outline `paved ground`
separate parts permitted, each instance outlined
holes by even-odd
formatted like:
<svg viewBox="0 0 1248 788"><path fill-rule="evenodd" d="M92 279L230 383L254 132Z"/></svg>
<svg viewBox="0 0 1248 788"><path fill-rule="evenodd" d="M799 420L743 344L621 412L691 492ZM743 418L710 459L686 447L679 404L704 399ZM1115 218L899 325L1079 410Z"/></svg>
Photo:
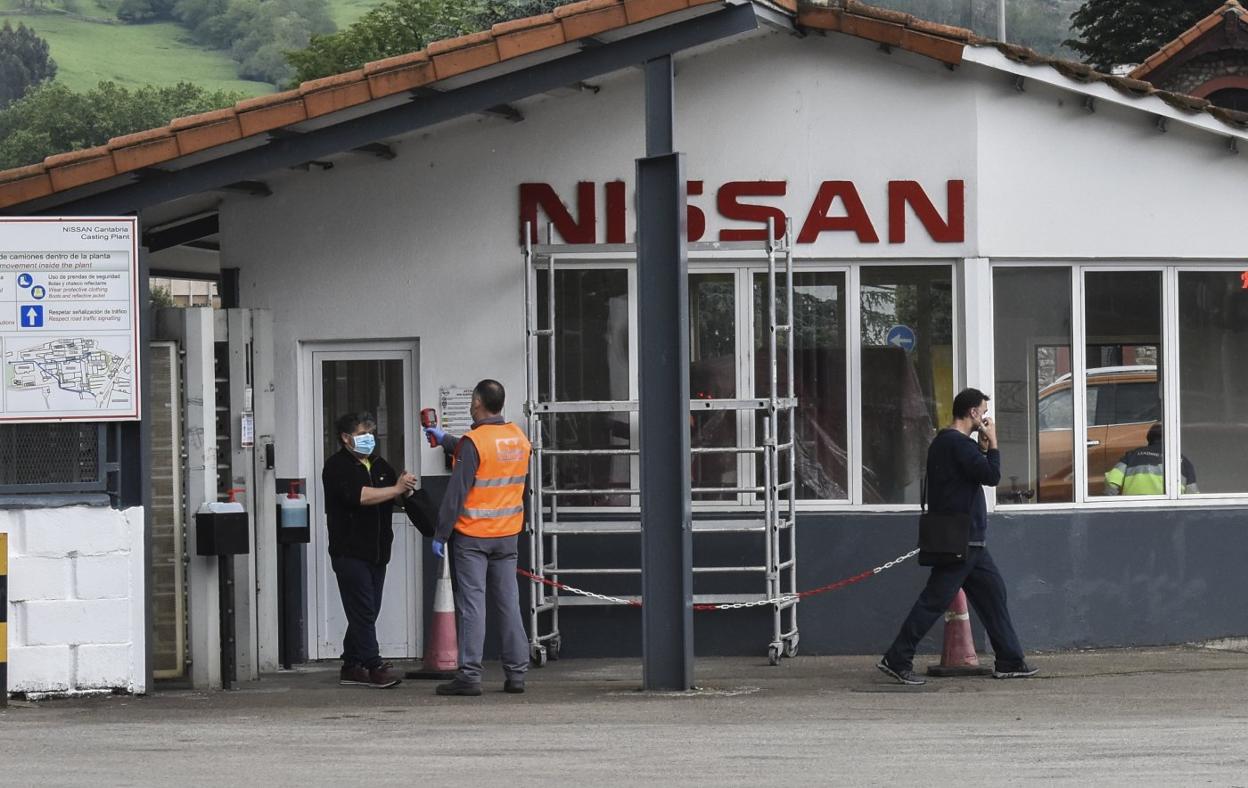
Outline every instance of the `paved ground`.
<svg viewBox="0 0 1248 788"><path fill-rule="evenodd" d="M674 783L689 784L1003 784L1028 782L1248 786L1248 653L1179 648L1068 653L1036 656L1044 677L1029 680L941 679L917 689L890 684L872 668L873 657L797 658L775 668L751 659L705 659L697 666L701 690L684 696L639 693L640 671L635 661L566 660L532 672L526 696L503 695L494 680L481 698L436 698L430 683L409 681L392 691L337 687L333 668L314 666L268 678L245 689L225 693L165 692L142 698L116 697L20 703L0 712L0 783L31 785L266 785L461 784L465 785Z"/></svg>

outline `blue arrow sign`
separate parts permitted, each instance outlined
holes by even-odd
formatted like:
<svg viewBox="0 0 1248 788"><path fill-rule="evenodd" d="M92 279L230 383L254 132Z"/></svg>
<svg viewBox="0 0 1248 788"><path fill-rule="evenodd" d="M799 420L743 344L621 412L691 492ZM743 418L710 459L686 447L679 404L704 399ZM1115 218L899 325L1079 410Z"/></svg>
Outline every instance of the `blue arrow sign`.
<svg viewBox="0 0 1248 788"><path fill-rule="evenodd" d="M42 305L29 305L21 308L22 319L21 324L23 328L39 328L44 326L44 313Z"/></svg>
<svg viewBox="0 0 1248 788"><path fill-rule="evenodd" d="M908 353L912 351L916 344L916 335L913 329L904 325L896 325L890 329L887 335L886 344L891 347L897 347Z"/></svg>
<svg viewBox="0 0 1248 788"><path fill-rule="evenodd" d="M27 288L31 286L33 282L33 278L31 274L27 273L20 273L17 280L19 287L23 288Z"/></svg>

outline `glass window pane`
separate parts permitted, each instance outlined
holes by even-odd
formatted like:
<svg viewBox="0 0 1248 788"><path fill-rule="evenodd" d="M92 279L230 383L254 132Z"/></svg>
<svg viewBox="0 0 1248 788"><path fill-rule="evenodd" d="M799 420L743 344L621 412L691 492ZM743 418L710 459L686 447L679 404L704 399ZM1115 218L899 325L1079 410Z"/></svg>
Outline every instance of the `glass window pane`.
<svg viewBox="0 0 1248 788"><path fill-rule="evenodd" d="M730 273L716 274L691 274L689 278L690 345L690 394L692 399L733 399L737 397L736 314L735 275ZM691 414L691 447L737 447L737 411L710 411ZM694 453L692 461L692 484L694 488L737 487L737 454L730 452ZM736 493L703 493L692 495L693 501L713 501L736 500Z"/></svg>
<svg viewBox="0 0 1248 788"><path fill-rule="evenodd" d="M1180 444L1184 460L1183 474L1186 493L1248 493L1248 476L1244 461L1248 438L1248 288L1248 282L1239 271L1219 272L1179 272L1179 337L1181 353L1180 386Z"/></svg>
<svg viewBox="0 0 1248 788"><path fill-rule="evenodd" d="M799 403L795 430L796 436L797 498L809 500L848 500L847 386L846 375L845 274L837 272L801 272L794 274L793 300L795 313L794 386ZM770 347L767 338L767 274L756 274L754 280L755 397L767 397L770 392ZM787 352L784 335L779 335L776 342L781 362L777 368L779 393L783 396L787 390ZM786 305L783 293L783 277L779 275L777 287L777 322L786 323ZM788 480L788 464L781 464L781 482ZM756 424L757 436L763 436L762 414ZM761 485L762 471L760 462L756 474Z"/></svg>
<svg viewBox="0 0 1248 788"><path fill-rule="evenodd" d="M928 446L939 424L950 422L953 396L952 269L947 266L870 267L863 267L861 277L863 488L864 503L918 503L922 468Z"/></svg>
<svg viewBox="0 0 1248 788"><path fill-rule="evenodd" d="M1002 481L997 490L999 503L1053 502L1073 502L1074 419L1070 353L1071 319L1071 277L1069 269L1045 268L1001 268L994 271L994 322L995 398L989 410L996 415L1002 462ZM1095 392L1089 390L1089 412L1095 411Z"/></svg>
<svg viewBox="0 0 1248 788"><path fill-rule="evenodd" d="M620 401L629 399L628 323L629 319L628 278L625 269L557 269L555 277L555 390L559 401ZM544 445L558 449L627 449L630 445L630 424L627 412L608 413L562 414L543 418ZM595 455L582 457L546 457L542 471L544 485L549 487L556 475L560 489L606 490L630 487L630 460L628 455ZM558 497L558 504L568 506L629 505L629 496L610 493ZM538 388L541 399L550 400L550 363L546 337L538 338ZM538 271L536 291L538 327L549 328L548 271Z"/></svg>
<svg viewBox="0 0 1248 788"><path fill-rule="evenodd" d="M1095 410L1089 406L1087 439L1088 495L1159 495L1165 492L1161 430L1149 431L1162 415L1159 369L1162 362L1162 272L1128 271L1089 271L1085 277L1086 380L1089 391L1097 391Z"/></svg>
<svg viewBox="0 0 1248 788"><path fill-rule="evenodd" d="M322 366L324 445L325 456L329 457L343 447L333 425L339 416L349 413L369 413L376 421L377 454L399 470L406 468L404 410L404 387L403 364L402 360L326 360Z"/></svg>

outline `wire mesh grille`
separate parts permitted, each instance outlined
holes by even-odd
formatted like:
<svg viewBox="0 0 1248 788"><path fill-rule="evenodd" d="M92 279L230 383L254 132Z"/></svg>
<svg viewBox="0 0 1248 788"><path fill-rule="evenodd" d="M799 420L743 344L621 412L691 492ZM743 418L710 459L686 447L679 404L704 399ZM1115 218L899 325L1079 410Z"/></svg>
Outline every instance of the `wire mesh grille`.
<svg viewBox="0 0 1248 788"><path fill-rule="evenodd" d="M38 485L81 484L99 483L101 479L101 465L99 431L101 427L97 424L65 423L21 424L0 426L0 487L16 487Z"/></svg>

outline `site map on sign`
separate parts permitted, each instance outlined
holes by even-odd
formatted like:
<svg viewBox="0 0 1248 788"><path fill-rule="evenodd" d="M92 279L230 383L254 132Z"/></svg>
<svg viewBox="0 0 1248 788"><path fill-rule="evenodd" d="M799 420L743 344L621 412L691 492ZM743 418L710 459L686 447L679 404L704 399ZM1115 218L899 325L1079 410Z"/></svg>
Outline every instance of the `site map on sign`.
<svg viewBox="0 0 1248 788"><path fill-rule="evenodd" d="M101 340L85 338L59 338L21 349L5 348L5 380L11 407L18 399L25 400L23 410L33 410L41 406L47 410L64 410L82 407L90 399L96 408L105 409L124 405L133 398L133 366L125 337L119 337L118 347L113 349L102 347Z"/></svg>

